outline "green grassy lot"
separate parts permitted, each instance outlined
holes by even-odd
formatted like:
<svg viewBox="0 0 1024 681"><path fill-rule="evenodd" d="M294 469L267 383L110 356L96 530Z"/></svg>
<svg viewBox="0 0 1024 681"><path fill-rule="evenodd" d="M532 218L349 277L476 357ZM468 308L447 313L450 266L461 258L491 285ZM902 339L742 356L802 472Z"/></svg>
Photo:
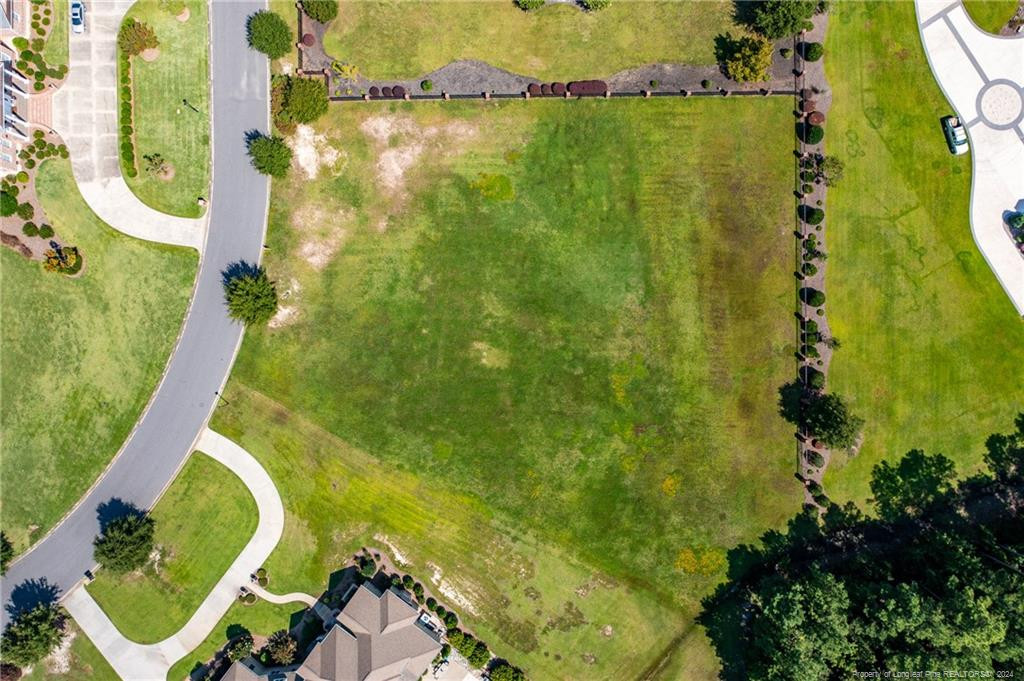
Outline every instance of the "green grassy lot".
<svg viewBox="0 0 1024 681"><path fill-rule="evenodd" d="M895 459L913 447L941 452L957 461L962 473L979 463L986 435L1003 430L1024 401L1020 367L1024 357L1024 325L973 242L968 219L970 158L949 156L939 125L939 117L952 111L936 85L921 48L911 3L868 3L837 3L829 25L827 70L834 97L826 144L846 161L846 179L829 197L829 317L834 333L844 342L831 365L830 387L849 398L854 409L866 419L864 446L854 459L831 466L825 483L829 494L840 499L866 499L871 466L883 458Z"/></svg>
<svg viewBox="0 0 1024 681"><path fill-rule="evenodd" d="M278 630L289 627L289 622L292 615L301 614L303 606L299 604L275 605L261 601L249 606L238 603L234 604L217 624L207 639L171 668L167 676L168 681L185 681L193 669L209 660L229 639L245 630L255 635L268 636Z"/></svg>
<svg viewBox="0 0 1024 681"><path fill-rule="evenodd" d="M113 669L91 642L71 620L68 631L68 635L73 635L74 639L71 644L67 672L60 669L48 669L46 663L38 664L33 668L32 673L22 677L27 681L118 681L119 678Z"/></svg>
<svg viewBox="0 0 1024 681"><path fill-rule="evenodd" d="M155 643L173 634L184 625L250 539L256 528L258 517L255 501L243 483L227 467L198 452L193 454L153 511L156 527L156 543L160 552L159 562L148 565L142 572L121 576L101 571L88 590L122 633L128 638L143 643Z"/></svg>
<svg viewBox="0 0 1024 681"><path fill-rule="evenodd" d="M280 587L316 589L351 549L384 533L429 577L427 562L440 566L477 609L471 625L494 636L494 646L544 677L620 678L624 670L644 668L687 623L699 600L721 577L726 549L778 523L800 506L789 429L776 414L775 390L792 375L791 106L787 100L544 102L336 108L318 125L320 154L340 156L312 182L297 172L274 188L267 264L285 292L292 324L248 334L229 387L231 406L218 410L215 427L238 440L272 469L293 518L285 539L305 548L276 553L270 564ZM590 571L620 585L578 606L604 626L604 613L619 612L623 640L602 641L597 627L563 634L544 627ZM654 635L632 614L658 600L675 611L676 628L659 624ZM564 648L581 649L623 647L590 669L576 656L554 659ZM536 584L542 603L524 597L526 584Z"/></svg>
<svg viewBox="0 0 1024 681"><path fill-rule="evenodd" d="M43 56L48 65L55 67L68 64L69 38L68 34L70 21L68 0L50 0L52 28L43 51Z"/></svg>
<svg viewBox="0 0 1024 681"><path fill-rule="evenodd" d="M19 551L43 534L77 501L122 445L157 383L179 331L197 266L195 251L138 241L114 231L97 219L80 197L67 160L49 160L40 169L36 188L55 230L64 243L79 246L85 263L82 275L74 279L43 271L39 262L30 262L7 248L0 249L3 275L0 300L3 318L0 357L3 366L0 467L4 483L2 526Z"/></svg>
<svg viewBox="0 0 1024 681"><path fill-rule="evenodd" d="M1019 0L965 0L964 5L969 15L980 28L996 34L1004 26L1014 14L1019 4Z"/></svg>
<svg viewBox="0 0 1024 681"><path fill-rule="evenodd" d="M136 135L136 157L139 168L138 177L125 179L137 196L150 206L167 213L188 217L198 217L203 211L197 204L197 197L209 195L210 167L208 40L208 7L202 0L184 0L191 13L188 22L180 22L154 2L137 2L126 16L146 23L153 27L160 42L158 59L150 63L137 56L132 61L134 84L134 119ZM144 156L160 153L174 168L174 177L170 181L147 175ZM186 99L198 112L182 103Z"/></svg>
<svg viewBox="0 0 1024 681"><path fill-rule="evenodd" d="M511 2L410 2L373 0L366 2L344 2L325 39L325 48L334 58L356 64L366 76L374 78L406 78L420 76L458 59L477 59L519 73L552 80L605 77L626 68L659 62L714 64L714 37L722 33L739 31L732 19L734 3L718 1L698 2L613 2L607 9L587 14L571 4L554 4L532 12L522 12Z"/></svg>

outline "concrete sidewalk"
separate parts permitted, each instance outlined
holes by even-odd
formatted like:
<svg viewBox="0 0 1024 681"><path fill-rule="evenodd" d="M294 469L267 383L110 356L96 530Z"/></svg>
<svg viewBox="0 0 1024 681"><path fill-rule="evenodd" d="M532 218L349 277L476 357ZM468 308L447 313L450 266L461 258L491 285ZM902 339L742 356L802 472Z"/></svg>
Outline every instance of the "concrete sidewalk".
<svg viewBox="0 0 1024 681"><path fill-rule="evenodd" d="M1011 238L1003 220L1007 211L1020 210L1024 195L1024 37L1001 37L986 33L974 24L960 1L938 0L915 0L923 47L936 80L966 127L970 141L973 165L970 211L970 224L976 244L1019 313L1024 315L1024 259Z"/></svg>
<svg viewBox="0 0 1024 681"><path fill-rule="evenodd" d="M121 678L127 681L164 681L171 666L201 644L236 600L241 586L250 587L250 577L266 560L280 539L284 524L284 509L276 488L263 467L247 452L235 443L207 428L199 438L196 448L224 465L239 477L256 500L260 518L255 534L185 625L174 635L156 644L142 645L129 640L121 634L83 586L78 586L67 595L62 603L79 626Z"/></svg>
<svg viewBox="0 0 1024 681"><path fill-rule="evenodd" d="M84 199L100 219L119 231L141 239L194 248L202 252L206 234L207 218L190 219L168 215L146 205L133 194L121 176L119 156L119 123L117 90L116 37L124 15L133 4L133 0L91 0L88 4L86 33L69 35L69 76L53 97L53 128L61 135L69 149L73 172Z"/></svg>

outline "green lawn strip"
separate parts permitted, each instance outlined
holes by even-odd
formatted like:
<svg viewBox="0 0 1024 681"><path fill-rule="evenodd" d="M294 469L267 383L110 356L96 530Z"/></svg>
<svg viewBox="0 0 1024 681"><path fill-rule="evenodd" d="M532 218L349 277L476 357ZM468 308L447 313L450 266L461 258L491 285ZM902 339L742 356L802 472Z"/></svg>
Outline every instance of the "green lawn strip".
<svg viewBox="0 0 1024 681"><path fill-rule="evenodd" d="M377 1L343 3L324 40L327 53L339 60L356 64L368 78L415 78L459 59L478 59L511 71L549 80L607 77L623 69L659 62L714 64L714 37L727 31L739 31L733 20L734 5L730 2L615 2L599 12L584 12L571 3L549 5L537 11L523 12L511 2L409 2Z"/></svg>
<svg viewBox="0 0 1024 681"><path fill-rule="evenodd" d="M290 29L290 33L298 42L298 11L296 7L296 3L291 0L268 0L269 9L281 16ZM292 50L281 58L271 62L272 73L292 73L297 67L297 50Z"/></svg>
<svg viewBox="0 0 1024 681"><path fill-rule="evenodd" d="M315 129L340 156L312 182L300 173L274 185L267 262L296 316L290 326L248 333L232 379L274 398L285 414L301 415L392 469L413 472L430 486L480 500L514 533L533 533L573 558L691 613L722 576L726 549L780 523L799 506L790 430L776 413L776 389L792 375L791 105L784 100L547 102L336 108ZM395 159L414 158L397 188L381 184L394 179ZM241 416L233 431L243 435L258 426ZM461 562L471 563L479 548L470 546ZM302 514L307 523L330 506Z"/></svg>
<svg viewBox="0 0 1024 681"><path fill-rule="evenodd" d="M246 630L254 635L268 636L278 630L288 628L292 615L301 614L304 606L300 604L276 605L261 601L249 606L235 603L213 629L210 635L195 649L189 652L185 657L172 667L167 676L168 681L184 681L194 668L205 663L231 639Z"/></svg>
<svg viewBox="0 0 1024 681"><path fill-rule="evenodd" d="M536 541L520 528L506 526L481 500L445 489L442 484L385 465L241 384L234 383L227 396L230 405L217 411L214 427L246 448L265 465L286 502L286 524L283 539L266 564L273 591L281 593L298 590L317 595L325 589L329 576L362 546L373 545L393 554L397 550L409 572L428 586L498 653L529 669L534 678L621 679L659 653L685 624L686 614L647 591L597 573L549 543ZM583 656L594 655L597 662L588 665ZM566 612L579 612L581 617L566 617Z"/></svg>
<svg viewBox="0 0 1024 681"><path fill-rule="evenodd" d="M50 0L50 5L52 9L51 20L51 31L46 40L46 44L43 51L43 56L49 66L58 67L68 64L69 37L68 33L70 20L68 0Z"/></svg>
<svg viewBox="0 0 1024 681"><path fill-rule="evenodd" d="M830 368L830 388L848 398L854 411L866 419L864 446L854 458L835 457L824 486L832 498L865 500L871 467L884 458L895 460L913 447L946 454L967 474L980 463L986 435L1004 429L1024 400L1020 369L1024 354L1024 326L972 239L968 215L971 158L949 155L937 120L952 110L936 85L921 48L912 5L901 3L838 3L830 24L827 69L834 96L826 145L847 162L845 180L829 197L829 248L828 299L830 324L843 343Z"/></svg>
<svg viewBox="0 0 1024 681"><path fill-rule="evenodd" d="M72 622L67 630L68 636L75 636L71 643L67 660L68 664L66 671L62 669L49 669L46 662L35 665L31 674L21 677L27 681L118 681L119 677L106 660L82 631Z"/></svg>
<svg viewBox="0 0 1024 681"><path fill-rule="evenodd" d="M142 643L155 643L173 634L184 625L250 539L259 520L255 501L240 479L220 463L196 451L188 460L181 472L155 507L152 514L156 522L156 544L159 555L157 562L148 564L142 572L119 576L102 570L87 589L122 633L130 639Z"/></svg>
<svg viewBox="0 0 1024 681"><path fill-rule="evenodd" d="M190 294L198 260L194 251L135 240L110 229L91 212L79 194L67 160L49 160L40 169L36 184L43 207L64 244L77 245L85 260L84 272L76 279L45 272L40 263L27 260L9 249L1 249L3 280L0 301L3 317L0 359L4 368L0 399L4 405L0 419L4 435L0 449L0 471L5 482L1 524L19 551L46 532L76 502L118 451L157 384L178 333Z"/></svg>
<svg viewBox="0 0 1024 681"><path fill-rule="evenodd" d="M964 0L965 9L973 21L981 28L986 31L997 34L1007 23L1014 14L1019 4L1019 0Z"/></svg>
<svg viewBox="0 0 1024 681"><path fill-rule="evenodd" d="M199 196L208 197L210 178L208 35L208 6L200 0L184 0L191 17L185 22L180 22L154 2L137 2L127 14L125 19L136 19L152 26L159 41L159 58L149 63L139 57L133 58L135 155L139 171L135 178L126 177L129 186L143 202L161 211L186 217L199 217L203 210L197 203ZM147 173L145 156L159 154L174 167L174 179L166 180Z"/></svg>

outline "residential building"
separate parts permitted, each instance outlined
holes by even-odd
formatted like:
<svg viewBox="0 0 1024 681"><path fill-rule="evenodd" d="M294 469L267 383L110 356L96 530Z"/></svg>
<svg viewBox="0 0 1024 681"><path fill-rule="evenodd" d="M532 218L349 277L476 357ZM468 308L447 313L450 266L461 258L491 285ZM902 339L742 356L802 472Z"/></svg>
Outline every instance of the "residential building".
<svg viewBox="0 0 1024 681"><path fill-rule="evenodd" d="M269 678L293 681L416 681L421 678L441 649L438 633L421 620L419 608L411 601L406 593L394 587L382 592L369 582L357 588L342 610L326 626L326 633L320 637L303 661L296 665L279 669L264 669L256 663L235 662L225 676L223 681L254 681Z"/></svg>
<svg viewBox="0 0 1024 681"><path fill-rule="evenodd" d="M30 32L30 0L0 0L0 40L9 43L11 38L18 36L28 37Z"/></svg>
<svg viewBox="0 0 1024 681"><path fill-rule="evenodd" d="M28 102L30 87L29 80L16 69L15 55L12 49L3 43L0 47L0 83L2 83L2 106L0 112L0 174L5 174L22 169L18 154L30 137L28 118Z"/></svg>

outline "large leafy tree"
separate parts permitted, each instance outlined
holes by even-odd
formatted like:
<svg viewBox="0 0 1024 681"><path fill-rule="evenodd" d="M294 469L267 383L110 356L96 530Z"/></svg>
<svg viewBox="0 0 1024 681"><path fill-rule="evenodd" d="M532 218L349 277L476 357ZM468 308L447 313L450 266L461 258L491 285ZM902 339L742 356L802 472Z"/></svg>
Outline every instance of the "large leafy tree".
<svg viewBox="0 0 1024 681"><path fill-rule="evenodd" d="M738 82L763 81L768 79L773 56L773 47L770 41L760 38L749 36L743 36L734 40L728 34L725 39L726 43L723 56L723 65L726 75L733 80Z"/></svg>
<svg viewBox="0 0 1024 681"><path fill-rule="evenodd" d="M285 630L279 630L270 636L266 644L266 651L272 661L281 665L289 665L293 660L297 650L297 641Z"/></svg>
<svg viewBox="0 0 1024 681"><path fill-rule="evenodd" d="M255 135L248 141L248 151L252 165L260 173L279 178L286 176L291 164L292 152L283 139L277 136Z"/></svg>
<svg viewBox="0 0 1024 681"><path fill-rule="evenodd" d="M767 38L774 40L795 34L801 30L806 22L817 13L825 9L826 3L821 0L763 0L765 1L756 3L751 24L756 31Z"/></svg>
<svg viewBox="0 0 1024 681"><path fill-rule="evenodd" d="M813 435L831 448L847 449L853 446L863 425L863 419L852 414L838 394L817 393L810 396L803 411L803 423Z"/></svg>
<svg viewBox="0 0 1024 681"><path fill-rule="evenodd" d="M130 513L107 522L102 532L94 541L94 558L106 568L116 573L126 573L142 567L146 563L154 545L155 522L149 515L141 513Z"/></svg>
<svg viewBox="0 0 1024 681"><path fill-rule="evenodd" d="M35 664L51 653L60 643L64 635L64 614L56 603L41 603L30 609L23 610L15 614L3 632L0 653L4 662L23 667Z"/></svg>
<svg viewBox="0 0 1024 681"><path fill-rule="evenodd" d="M338 4L337 0L302 0L302 9L308 16L321 23L326 23L332 20L337 16L338 10Z"/></svg>
<svg viewBox="0 0 1024 681"><path fill-rule="evenodd" d="M810 509L792 519L784 533L772 531L763 536L759 546L742 546L730 552L729 580L706 599L699 620L706 628L722 662L725 679L842 679L853 671L965 669L995 671L1016 669L1024 662L1024 442L1024 414L1011 434L991 436L986 443L988 471L955 484L953 464L946 457L911 451L899 463L876 465L871 479L877 516L869 517L852 504L829 507L822 517Z"/></svg>
<svg viewBox="0 0 1024 681"><path fill-rule="evenodd" d="M224 279L225 296L230 316L248 325L265 325L277 312L278 300L275 284L268 277L265 268L244 263L237 263L225 270Z"/></svg>
<svg viewBox="0 0 1024 681"><path fill-rule="evenodd" d="M146 50L158 47L159 41L153 29L149 25L134 19L128 19L121 26L118 33L118 47L126 54L130 56L137 55Z"/></svg>
<svg viewBox="0 0 1024 681"><path fill-rule="evenodd" d="M8 566L14 555L14 549L12 544L4 532L0 531L0 575L5 574Z"/></svg>
<svg viewBox="0 0 1024 681"><path fill-rule="evenodd" d="M268 10L259 10L249 17L247 23L247 36L249 44L252 48L262 52L272 59L277 59L284 56L292 49L293 39L290 28L281 16Z"/></svg>

